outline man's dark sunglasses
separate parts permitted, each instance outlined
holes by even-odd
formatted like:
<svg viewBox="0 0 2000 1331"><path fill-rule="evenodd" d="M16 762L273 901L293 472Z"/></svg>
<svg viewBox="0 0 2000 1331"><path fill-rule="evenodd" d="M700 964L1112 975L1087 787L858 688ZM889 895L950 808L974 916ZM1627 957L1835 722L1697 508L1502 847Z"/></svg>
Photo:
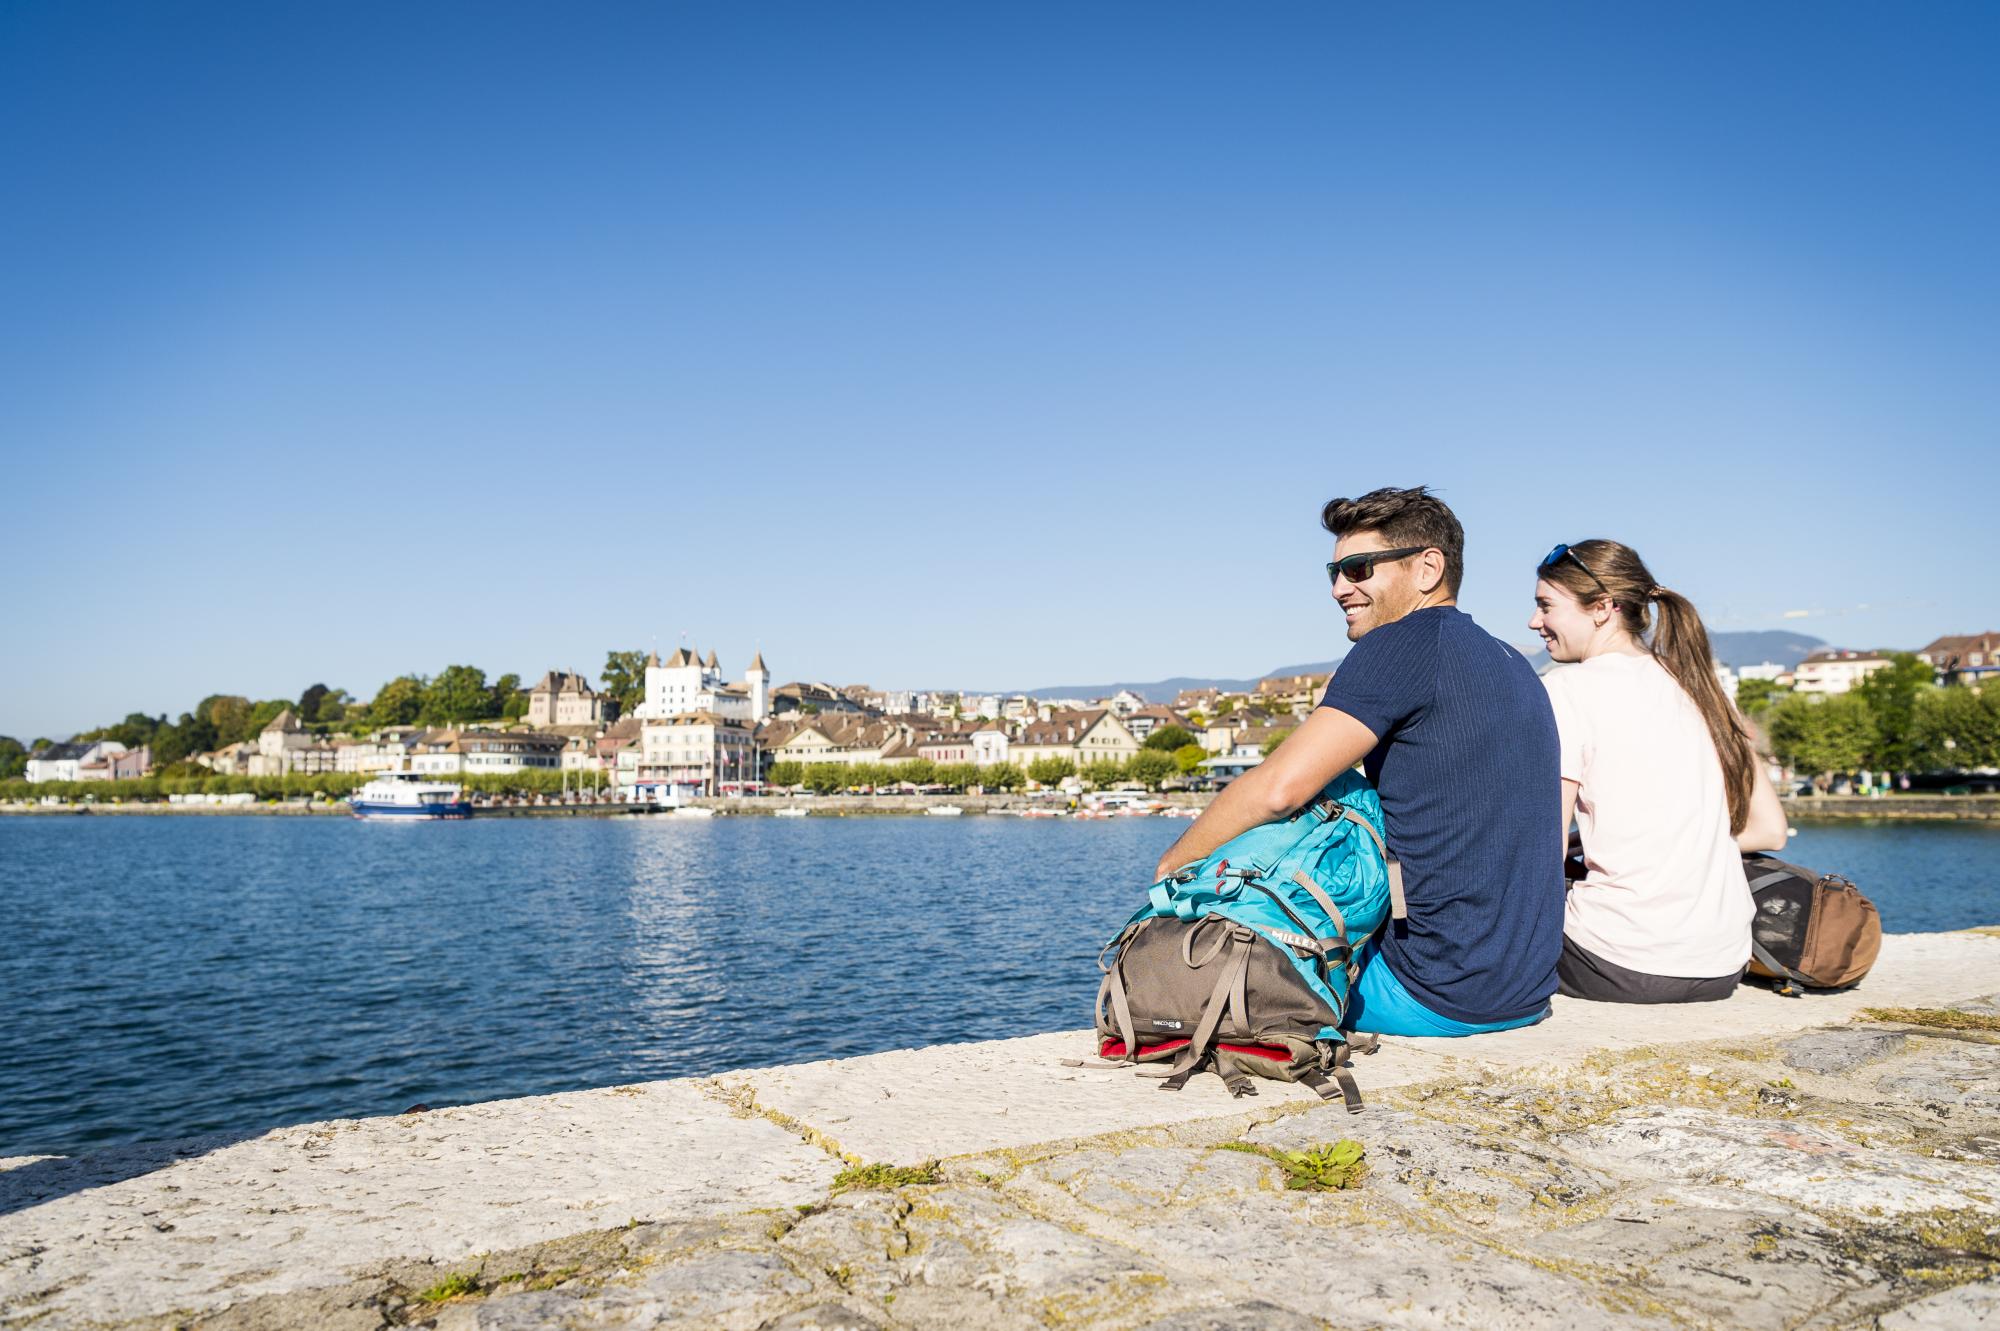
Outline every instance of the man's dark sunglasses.
<svg viewBox="0 0 2000 1331"><path fill-rule="evenodd" d="M1556 564L1566 557L1589 576L1606 598L1611 598L1611 593L1602 581L1566 543L1558 543L1538 565L1538 569L1546 569Z"/></svg>
<svg viewBox="0 0 2000 1331"><path fill-rule="evenodd" d="M1405 558L1422 552L1432 547L1406 547L1388 550L1360 553L1327 563L1325 567L1331 582L1337 582L1342 575L1351 583L1361 583L1371 578L1376 564Z"/></svg>

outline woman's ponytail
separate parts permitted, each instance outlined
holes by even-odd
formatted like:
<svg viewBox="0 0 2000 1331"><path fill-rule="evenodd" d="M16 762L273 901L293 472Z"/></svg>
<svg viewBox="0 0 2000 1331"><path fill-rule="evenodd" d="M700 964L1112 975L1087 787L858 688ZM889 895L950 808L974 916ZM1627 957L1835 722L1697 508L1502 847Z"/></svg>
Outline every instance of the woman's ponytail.
<svg viewBox="0 0 2000 1331"><path fill-rule="evenodd" d="M1756 760L1746 731L1731 701L1724 694L1715 673L1709 638L1693 604L1677 593L1655 586L1650 597L1659 610L1651 646L1654 655L1694 701L1707 723L1723 770L1732 833L1740 833L1747 821L1756 774Z"/></svg>

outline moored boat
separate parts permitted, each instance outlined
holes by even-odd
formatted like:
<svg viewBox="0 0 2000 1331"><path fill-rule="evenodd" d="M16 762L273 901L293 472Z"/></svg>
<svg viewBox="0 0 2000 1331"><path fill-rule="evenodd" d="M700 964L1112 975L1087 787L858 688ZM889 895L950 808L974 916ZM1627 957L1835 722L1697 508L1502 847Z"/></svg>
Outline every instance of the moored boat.
<svg viewBox="0 0 2000 1331"><path fill-rule="evenodd" d="M471 803L464 798L462 787L457 784L426 779L419 773L398 771L381 774L357 790L350 799L350 810L355 818L374 820L437 820L470 818L472 811Z"/></svg>

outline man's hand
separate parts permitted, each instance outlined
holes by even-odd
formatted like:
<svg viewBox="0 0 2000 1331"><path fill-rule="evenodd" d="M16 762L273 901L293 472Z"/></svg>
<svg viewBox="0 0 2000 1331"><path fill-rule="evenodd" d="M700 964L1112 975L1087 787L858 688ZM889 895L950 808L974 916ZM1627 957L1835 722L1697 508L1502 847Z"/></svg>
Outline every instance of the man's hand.
<svg viewBox="0 0 2000 1331"><path fill-rule="evenodd" d="M1255 826L1289 816L1311 799L1340 773L1355 765L1375 747L1378 738L1358 721L1333 707L1319 706L1266 760L1229 784L1157 862L1154 881L1203 858L1234 837Z"/></svg>

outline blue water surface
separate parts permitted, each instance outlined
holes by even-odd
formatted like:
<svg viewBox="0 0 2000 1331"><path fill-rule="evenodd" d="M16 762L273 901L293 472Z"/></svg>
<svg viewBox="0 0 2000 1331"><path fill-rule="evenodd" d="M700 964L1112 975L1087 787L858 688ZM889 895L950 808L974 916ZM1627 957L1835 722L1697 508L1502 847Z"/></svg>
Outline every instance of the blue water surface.
<svg viewBox="0 0 2000 1331"><path fill-rule="evenodd" d="M998 818L482 820L409 826L329 818L92 816L0 819L0 1156L49 1152L462 1102L1086 1026L1096 982L1095 950L1141 902L1151 865L1186 823L1151 818L1079 823ZM1847 872L1881 905L1888 928L1907 932L2000 922L2000 828L1975 824L1805 824L1790 858Z"/></svg>

